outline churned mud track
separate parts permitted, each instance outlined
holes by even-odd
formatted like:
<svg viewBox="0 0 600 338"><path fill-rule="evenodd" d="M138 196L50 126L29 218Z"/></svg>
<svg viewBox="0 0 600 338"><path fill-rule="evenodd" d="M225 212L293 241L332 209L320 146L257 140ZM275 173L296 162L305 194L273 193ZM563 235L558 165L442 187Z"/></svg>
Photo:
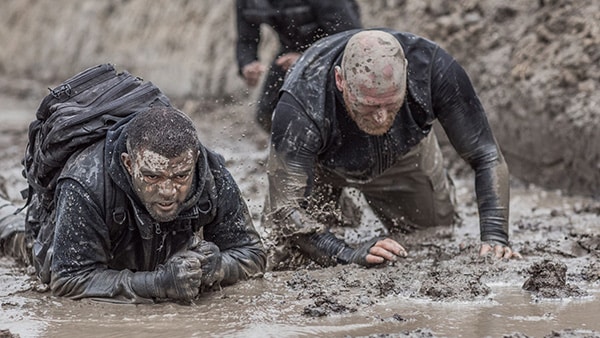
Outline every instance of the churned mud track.
<svg viewBox="0 0 600 338"><path fill-rule="evenodd" d="M104 337L125 333L152 336L244 336L253 335L276 336L325 336L442 337L459 335L470 337L511 335L515 336L600 337L600 324L594 317L600 310L600 236L598 230L600 202L583 198L563 196L557 191L548 191L513 180L511 210L511 244L524 258L520 260L504 261L478 255L478 220L469 171L454 169L462 223L452 229L432 229L409 235L394 235L409 251L410 256L391 265L370 269L354 266L323 268L312 265L290 271L267 272L263 277L203 295L191 304L119 305L90 300L74 301L52 297L27 271L8 259L1 259L0 328L23 336L77 336L83 329ZM253 125L252 116L244 113L245 104L209 105L189 101L176 103L194 117L204 144L223 154L230 169L244 192L257 226L267 239L268 231L259 225L266 188L266 137ZM18 124L3 128L1 148L4 193L14 198L19 189L21 148L26 142L26 125Z"/></svg>

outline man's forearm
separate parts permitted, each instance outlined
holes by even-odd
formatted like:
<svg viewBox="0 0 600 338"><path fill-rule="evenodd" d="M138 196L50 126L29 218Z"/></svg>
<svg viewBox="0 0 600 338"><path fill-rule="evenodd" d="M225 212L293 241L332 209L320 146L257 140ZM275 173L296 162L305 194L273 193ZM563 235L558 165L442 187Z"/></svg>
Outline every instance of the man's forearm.
<svg viewBox="0 0 600 338"><path fill-rule="evenodd" d="M223 285L228 285L233 284L241 280L245 280L252 277L260 274L264 272L266 264L266 255L260 243L254 243L254 244L236 248L232 248L222 252L221 270L222 278L220 282Z"/></svg>
<svg viewBox="0 0 600 338"><path fill-rule="evenodd" d="M476 171L476 190L480 219L481 241L493 241L508 245L509 197L508 169L505 163L501 162L497 166Z"/></svg>
<svg viewBox="0 0 600 338"><path fill-rule="evenodd" d="M160 286L156 284L156 271L144 272L133 272L129 270L95 270L88 273L83 273L75 275L53 274L50 285L53 295L67 297L74 299L89 298L102 298L116 302L135 303L151 303L154 298L164 298L164 291Z"/></svg>
<svg viewBox="0 0 600 338"><path fill-rule="evenodd" d="M353 262L351 258L354 251L354 249L350 248L346 243L327 230L327 231L310 235L301 235L296 238L294 242L296 243L302 252L314 261L323 266L332 266L338 264L348 264Z"/></svg>

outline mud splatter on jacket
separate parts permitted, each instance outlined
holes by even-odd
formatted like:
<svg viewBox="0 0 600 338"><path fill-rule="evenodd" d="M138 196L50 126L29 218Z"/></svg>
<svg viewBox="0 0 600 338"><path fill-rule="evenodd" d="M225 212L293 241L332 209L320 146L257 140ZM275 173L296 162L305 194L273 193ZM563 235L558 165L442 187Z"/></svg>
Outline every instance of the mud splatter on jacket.
<svg viewBox="0 0 600 338"><path fill-rule="evenodd" d="M433 122L439 120L453 146L464 160L468 162L475 172L476 192L480 217L481 240L508 244L508 225L509 203L508 169L493 135L482 106L465 71L454 59L435 43L411 34L385 30L394 35L403 47L408 61L408 84L406 99L390 130L382 136L372 136L362 132L350 118L344 107L342 96L335 86L334 66L340 64L346 41L359 30L351 30L322 39L306 51L290 72L282 88L281 97L273 116L272 145L268 168L271 210L277 226L290 234L321 232L325 227L308 216L300 205L312 192L312 184L317 168L350 181L367 181L394 165L396 160L419 142L431 131ZM312 235L311 240L322 240L329 243L313 250L322 251L314 255L332 256L342 251L339 244Z"/></svg>
<svg viewBox="0 0 600 338"><path fill-rule="evenodd" d="M238 34L237 49L237 60L240 71L246 65L258 59L257 52L260 39L260 24L266 24L272 27L278 36L281 48L280 54L291 52L302 52L320 38L345 30L361 27L359 11L359 7L354 0L338 0L332 1L310 0L236 0Z"/></svg>
<svg viewBox="0 0 600 338"><path fill-rule="evenodd" d="M107 140L90 147L70 159L62 173L57 187L55 236L41 275L51 276L50 287L55 295L77 299L86 297L107 298L117 301L140 303L153 301L160 286L152 284L151 274L173 254L185 248L191 237L196 233L219 247L222 260L221 271L216 272L222 285L231 284L264 271L266 258L262 243L252 223L247 207L233 178L224 167L222 157L206 149L197 164L194 190L185 203L185 208L175 220L167 223L158 223L152 219L132 189L130 178L120 161L120 154L125 151L125 139L121 127L109 133ZM120 194L126 214L123 224L116 228L107 223L105 214L107 200L112 192L105 192L104 187L115 188L114 194ZM135 278L136 274L145 274L144 278Z"/></svg>

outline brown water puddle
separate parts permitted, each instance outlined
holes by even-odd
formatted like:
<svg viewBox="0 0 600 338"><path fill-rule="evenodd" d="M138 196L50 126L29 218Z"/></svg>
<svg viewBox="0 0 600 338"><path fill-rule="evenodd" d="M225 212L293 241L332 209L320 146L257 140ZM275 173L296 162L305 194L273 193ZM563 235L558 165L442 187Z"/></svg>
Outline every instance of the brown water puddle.
<svg viewBox="0 0 600 338"><path fill-rule="evenodd" d="M12 327L12 332L22 336L73 337L89 336L98 337L291 337L311 336L328 337L366 336L376 334L398 334L411 331L413 335L421 329L438 337L497 337L518 332L534 337L541 337L566 328L574 328L600 331L598 316L600 312L599 289L593 290L588 297L577 299L534 301L529 292L510 286L492 286L492 296L484 300L472 302L436 302L391 296L380 299L374 304L356 307L356 311L313 318L304 314L304 309L311 301L307 299L296 299L295 293L277 283L280 277L267 275L263 280L244 282L236 288L224 289L190 305L168 303L152 305L119 305L89 301L72 301L49 298L42 300L36 314Z"/></svg>

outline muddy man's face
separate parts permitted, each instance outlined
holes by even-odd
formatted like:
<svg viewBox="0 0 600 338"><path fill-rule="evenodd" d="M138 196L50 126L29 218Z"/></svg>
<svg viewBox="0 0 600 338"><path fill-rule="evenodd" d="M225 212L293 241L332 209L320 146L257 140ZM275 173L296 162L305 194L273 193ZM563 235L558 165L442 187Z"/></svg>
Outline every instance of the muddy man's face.
<svg viewBox="0 0 600 338"><path fill-rule="evenodd" d="M131 176L134 190L152 217L159 222L166 222L174 220L182 209L184 202L190 193L192 186L197 154L191 150L185 151L177 157L169 158L147 149L140 149L131 155L124 152L121 156L124 165Z"/></svg>
<svg viewBox="0 0 600 338"><path fill-rule="evenodd" d="M335 67L335 80L336 86L342 93L345 107L349 115L361 130L370 135L381 135L385 133L392 127L394 120L404 101L407 84L407 63L402 47L397 39L389 33L375 30L360 32L352 36L344 49L341 65Z"/></svg>
<svg viewBox="0 0 600 338"><path fill-rule="evenodd" d="M348 82L337 67L336 69L336 83L344 98L344 103L348 113L359 129L370 135L383 135L390 129L404 101L406 86L401 83L396 83L391 81L383 82L379 81L374 85L373 81L356 79L352 84Z"/></svg>
<svg viewBox="0 0 600 338"><path fill-rule="evenodd" d="M345 80L341 80L341 89L345 105L349 115L361 130L370 135L382 135L388 131L392 126L396 116L402 105L404 100L404 96L405 86L400 86L396 84L392 84L380 87L373 87L369 86L365 83L358 83L351 87Z"/></svg>

